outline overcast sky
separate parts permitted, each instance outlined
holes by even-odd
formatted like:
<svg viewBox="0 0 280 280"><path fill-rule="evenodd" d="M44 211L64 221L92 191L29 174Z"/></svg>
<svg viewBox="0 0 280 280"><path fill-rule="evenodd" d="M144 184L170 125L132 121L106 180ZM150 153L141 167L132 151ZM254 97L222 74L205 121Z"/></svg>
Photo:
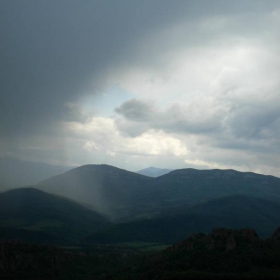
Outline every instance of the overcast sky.
<svg viewBox="0 0 280 280"><path fill-rule="evenodd" d="M216 168L258 172L280 176L280 1L238 0L171 0L25 0L0 0L0 156L13 156L26 160L73 166L91 163L96 164L104 163L134 171L150 166L173 169L190 167L202 169Z"/></svg>

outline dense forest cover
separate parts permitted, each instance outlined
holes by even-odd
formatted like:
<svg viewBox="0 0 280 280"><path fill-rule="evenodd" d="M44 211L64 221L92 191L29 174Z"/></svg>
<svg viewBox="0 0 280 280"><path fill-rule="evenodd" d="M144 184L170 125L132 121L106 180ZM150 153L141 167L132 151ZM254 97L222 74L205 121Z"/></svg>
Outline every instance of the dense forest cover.
<svg viewBox="0 0 280 280"><path fill-rule="evenodd" d="M212 231L209 235L198 233L159 252L135 250L128 247L107 246L76 248L62 248L24 243L15 241L11 242L0 241L0 273L1 279L99 279L170 279L215 278L237 279L242 278L276 278L280 276L280 229L276 230L272 237L267 239L260 239L254 229L246 229L236 230L221 228Z"/></svg>

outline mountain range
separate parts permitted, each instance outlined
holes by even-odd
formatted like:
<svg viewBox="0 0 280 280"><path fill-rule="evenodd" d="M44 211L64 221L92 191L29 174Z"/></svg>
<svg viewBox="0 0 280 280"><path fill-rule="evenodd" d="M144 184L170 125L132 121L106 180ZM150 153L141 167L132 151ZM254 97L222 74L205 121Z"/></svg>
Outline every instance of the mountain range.
<svg viewBox="0 0 280 280"><path fill-rule="evenodd" d="M174 170L164 175L157 177L151 177L128 171L107 165L84 165L42 181L34 186L0 193L0 238L16 238L20 237L26 240L51 240L56 243L79 243L81 239L85 243L107 243L139 241L144 242L169 243L176 242L196 232L203 232L208 233L213 228L225 226L231 228L251 227L256 229L259 235L263 237L269 236L273 230L280 225L280 178L248 172L240 172L233 170L206 170L184 169Z"/></svg>
<svg viewBox="0 0 280 280"><path fill-rule="evenodd" d="M91 235L84 240L87 243L105 243L128 242L132 242L136 241L141 242L170 243L177 242L197 232L208 233L214 228L226 227L235 229L246 228L254 228L261 237L265 238L271 235L275 229L280 225L280 203L272 201L240 195L231 196L215 199L189 207L181 207L170 209L156 217L114 225Z"/></svg>
<svg viewBox="0 0 280 280"><path fill-rule="evenodd" d="M251 197L255 197L280 202L280 179L276 177L258 174L250 172L240 172L233 170L206 170L184 169L175 170L156 178L149 177L107 165L86 165L71 170L63 174L51 178L39 183L36 187L42 190L70 198L82 203L90 205L97 211L103 214L109 215L114 220L120 220L124 221L138 219L153 216L173 207L188 206L218 198L235 195L243 195Z"/></svg>
<svg viewBox="0 0 280 280"><path fill-rule="evenodd" d="M172 171L172 169L162 169L154 167L150 167L137 171L137 173L147 176L152 177L158 177L166 174Z"/></svg>

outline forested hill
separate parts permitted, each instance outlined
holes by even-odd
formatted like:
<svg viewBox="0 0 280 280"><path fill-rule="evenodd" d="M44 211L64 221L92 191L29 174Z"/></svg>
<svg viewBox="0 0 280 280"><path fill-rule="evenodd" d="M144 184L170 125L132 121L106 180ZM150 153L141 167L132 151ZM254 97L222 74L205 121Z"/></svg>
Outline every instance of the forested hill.
<svg viewBox="0 0 280 280"><path fill-rule="evenodd" d="M279 224L280 210L280 203L257 198L249 197L241 195L235 195L233 196L225 197L212 200L189 207L181 207L170 209L154 218L150 218L114 225L104 230L99 231L87 237L84 241L87 243L106 243L129 242L145 242L172 243L176 242L194 233L198 232L209 233L213 228L224 227L237 229L244 228L254 228L261 237L269 237Z"/></svg>
<svg viewBox="0 0 280 280"><path fill-rule="evenodd" d="M36 187L42 190L67 197L93 206L97 212L109 215L114 219L131 220L136 218L149 217L167 209L180 206L190 206L201 202L232 195L243 195L261 198L280 202L280 178L248 172L240 172L233 170L206 170L184 169L175 170L162 176L155 178L149 177L107 165L86 165L71 170L67 172L44 181L37 185Z"/></svg>
<svg viewBox="0 0 280 280"><path fill-rule="evenodd" d="M100 214L76 202L32 188L22 188L0 193L0 238L27 240L33 242L42 242L59 243L68 242L72 243L79 242L79 240L87 235L96 231L109 223L108 219Z"/></svg>

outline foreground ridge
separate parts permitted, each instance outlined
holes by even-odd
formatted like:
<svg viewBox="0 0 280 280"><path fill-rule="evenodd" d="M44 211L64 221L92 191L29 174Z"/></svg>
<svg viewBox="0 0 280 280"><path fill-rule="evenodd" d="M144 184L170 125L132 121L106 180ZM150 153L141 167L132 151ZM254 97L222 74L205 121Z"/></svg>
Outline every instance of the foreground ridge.
<svg viewBox="0 0 280 280"><path fill-rule="evenodd" d="M170 252L178 250L193 251L197 249L197 245L199 244L199 248L209 251L219 250L220 251L229 251L234 249L239 246L246 244L254 244L261 241L254 229L242 229L238 230L222 228L214 229L211 234L207 235L202 233L194 234L186 240L176 244L168 249L166 250Z"/></svg>
<svg viewBox="0 0 280 280"><path fill-rule="evenodd" d="M111 252L93 252L89 254L81 251L77 252L60 248L16 242L0 242L0 275L1 279L104 279L120 279L125 280L134 279L138 280L143 279L154 280L158 279L173 280L198 278L203 279L253 279L279 279L280 273L280 227L276 230L270 238L261 240L253 229L243 229L237 230L222 228L217 228L207 235L199 233L194 234L187 239L176 244L158 253L130 252L119 251Z"/></svg>

